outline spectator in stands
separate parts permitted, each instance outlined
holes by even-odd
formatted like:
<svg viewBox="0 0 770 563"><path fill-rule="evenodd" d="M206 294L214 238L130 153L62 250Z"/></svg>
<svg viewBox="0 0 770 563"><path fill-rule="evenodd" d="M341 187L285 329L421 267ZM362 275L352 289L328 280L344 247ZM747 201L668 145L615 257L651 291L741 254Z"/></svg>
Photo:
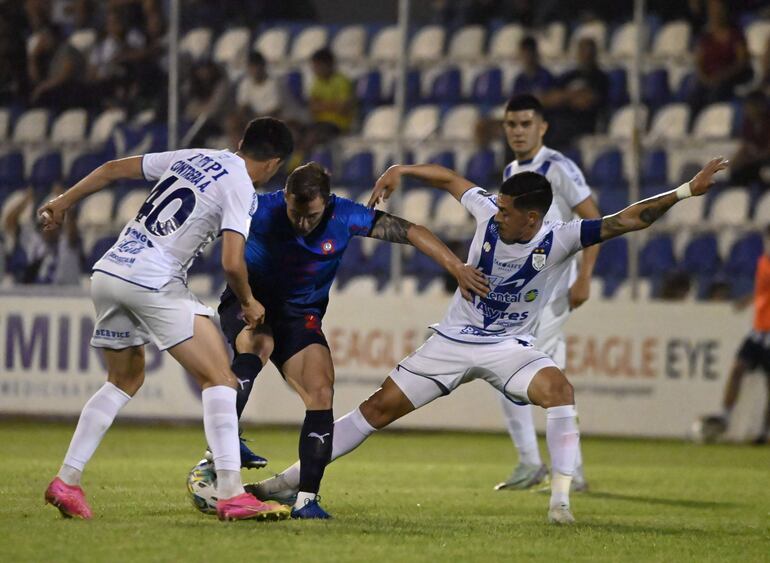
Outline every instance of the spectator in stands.
<svg viewBox="0 0 770 563"><path fill-rule="evenodd" d="M692 283L688 272L677 270L668 273L663 277L660 294L660 300L680 301L686 299L690 291Z"/></svg>
<svg viewBox="0 0 770 563"><path fill-rule="evenodd" d="M86 64L80 52L69 44L57 26L48 25L36 34L37 40L32 48L28 58L28 76L32 89L29 100L31 104L61 108L83 105L85 90L82 80L85 74Z"/></svg>
<svg viewBox="0 0 770 563"><path fill-rule="evenodd" d="M184 90L184 97L187 101L184 111L184 118L193 123L194 134L190 144L194 146L206 146L206 141L209 137L223 135L227 116L232 112L233 104L233 95L231 86L224 70L218 65L212 61L207 61L193 68L190 78Z"/></svg>
<svg viewBox="0 0 770 563"><path fill-rule="evenodd" d="M314 53L311 60L313 73L315 78L310 91L309 103L313 122L313 128L321 143L342 133L347 133L351 128L355 114L355 103L353 82L337 70L334 56L331 50L323 47Z"/></svg>
<svg viewBox="0 0 770 563"><path fill-rule="evenodd" d="M13 256L9 263L17 282L28 284L45 284L70 285L79 283L82 263L82 251L80 238L76 224L76 214L67 217L62 229L45 231L34 217L29 221L22 221L22 214L34 208L34 190L29 188L22 199L9 211L3 225L6 238L15 241ZM52 196L60 195L64 191L62 186L55 186Z"/></svg>
<svg viewBox="0 0 770 563"><path fill-rule="evenodd" d="M577 136L595 133L601 113L606 105L609 88L608 75L599 68L596 42L591 38L585 37L579 40L577 47L577 67L558 78L557 86L541 96L541 100L547 111L548 121L554 123L553 134L549 142L557 148L568 146Z"/></svg>
<svg viewBox="0 0 770 563"><path fill-rule="evenodd" d="M731 181L736 184L749 185L756 183L762 183L767 187L770 183L770 102L762 91L755 91L747 95L743 103L743 120L740 138L740 145L731 162Z"/></svg>
<svg viewBox="0 0 770 563"><path fill-rule="evenodd" d="M722 0L709 0L707 6L707 22L704 30L698 40L695 51L696 80L689 99L694 117L705 105L731 99L734 94L734 88L751 80L753 73L749 58L746 40L740 28L730 23L726 6Z"/></svg>
<svg viewBox="0 0 770 563"><path fill-rule="evenodd" d="M539 54L537 42L534 37L528 36L520 40L518 56L522 66L522 70L515 80L513 90L513 95L529 94L540 96L555 86L555 81L553 75L541 64Z"/></svg>
<svg viewBox="0 0 770 563"><path fill-rule="evenodd" d="M280 118L282 102L286 94L282 90L279 81L268 74L265 60L260 52L252 52L249 56L248 66L246 75L238 85L236 99L240 111L250 119L265 116L271 116ZM238 134L243 131L240 129Z"/></svg>

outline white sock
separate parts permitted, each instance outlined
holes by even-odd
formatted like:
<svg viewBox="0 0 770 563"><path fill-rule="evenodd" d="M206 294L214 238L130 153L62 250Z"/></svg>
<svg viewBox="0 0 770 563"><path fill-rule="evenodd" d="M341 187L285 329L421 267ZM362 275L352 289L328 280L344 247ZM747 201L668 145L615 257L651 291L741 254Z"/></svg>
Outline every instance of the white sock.
<svg viewBox="0 0 770 563"><path fill-rule="evenodd" d="M306 503L315 500L317 496L315 493L303 492L298 492L297 498L293 507L295 509L300 509L304 507Z"/></svg>
<svg viewBox="0 0 770 563"><path fill-rule="evenodd" d="M131 397L110 382L106 382L89 400L83 408L75 431L64 459L64 463L58 474L59 478L69 485L79 485L82 472L98 446L120 410L127 404Z"/></svg>
<svg viewBox="0 0 770 563"><path fill-rule="evenodd" d="M356 448L371 434L377 430L369 424L358 407L335 421L334 426L331 460L343 456ZM296 489L299 485L300 475L300 465L299 460L276 476L276 484L281 489L288 487Z"/></svg>
<svg viewBox="0 0 770 563"><path fill-rule="evenodd" d="M579 443L579 432L577 424L577 415L574 405L566 405L546 409L547 416L546 435L552 466L551 506L562 504L569 505L569 487L575 468Z"/></svg>
<svg viewBox="0 0 770 563"><path fill-rule="evenodd" d="M518 451L520 464L542 466L542 461L539 450L533 419L532 409L531 405L525 405L521 406L513 403L501 393L500 397L507 428L513 442Z"/></svg>
<svg viewBox="0 0 770 563"><path fill-rule="evenodd" d="M227 386L220 385L207 388L202 391L204 429L207 441L212 452L217 475L217 492L220 498L224 499L231 498L245 492L242 485L240 474L240 456L238 434L238 421L236 411L236 390Z"/></svg>

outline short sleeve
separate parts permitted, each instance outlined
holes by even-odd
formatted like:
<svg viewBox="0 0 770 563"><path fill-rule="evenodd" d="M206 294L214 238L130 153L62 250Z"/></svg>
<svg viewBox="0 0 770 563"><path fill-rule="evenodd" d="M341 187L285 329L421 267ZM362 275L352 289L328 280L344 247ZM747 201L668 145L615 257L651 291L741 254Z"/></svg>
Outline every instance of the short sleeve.
<svg viewBox="0 0 770 563"><path fill-rule="evenodd" d="M600 234L602 219L592 219L590 220L576 220L564 223L557 224L553 230L554 236L553 243L557 258L560 261L584 248L601 242Z"/></svg>
<svg viewBox="0 0 770 563"><path fill-rule="evenodd" d="M558 183L556 187L571 209L573 208L592 195L583 175L577 166L570 160L565 159L559 161L554 167L554 171L557 175Z"/></svg>
<svg viewBox="0 0 770 563"><path fill-rule="evenodd" d="M487 192L479 187L473 187L466 191L461 197L460 202L474 217L478 221L483 221L496 214L497 210L496 196Z"/></svg>
<svg viewBox="0 0 770 563"><path fill-rule="evenodd" d="M169 151L158 153L147 153L142 156L142 172L146 180L151 181L157 181L166 171L174 161L178 159L180 151Z"/></svg>
<svg viewBox="0 0 770 563"><path fill-rule="evenodd" d="M225 191L225 193L220 231L228 230L238 232L246 239L248 238L252 215L256 213L258 206L258 195L254 190L250 184L243 183L242 186L235 182L229 182L222 186Z"/></svg>
<svg viewBox="0 0 770 563"><path fill-rule="evenodd" d="M359 203L343 198L338 197L336 201L337 209L335 212L344 222L347 226L349 236L367 236L371 231L373 227L376 215L376 210Z"/></svg>

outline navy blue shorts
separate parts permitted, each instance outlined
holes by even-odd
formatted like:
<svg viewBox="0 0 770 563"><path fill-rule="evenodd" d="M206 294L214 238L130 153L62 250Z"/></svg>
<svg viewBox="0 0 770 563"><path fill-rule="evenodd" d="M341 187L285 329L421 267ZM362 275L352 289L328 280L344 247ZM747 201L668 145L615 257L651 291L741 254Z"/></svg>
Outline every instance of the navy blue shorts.
<svg viewBox="0 0 770 563"><path fill-rule="evenodd" d="M754 370L761 367L767 375L770 375L770 333L753 331L744 340L738 353L738 357L745 363L750 370Z"/></svg>
<svg viewBox="0 0 770 563"><path fill-rule="evenodd" d="M322 330L322 318L325 307L302 309L284 306L271 306L268 302L260 300L259 296L255 295L256 299L266 307L265 323L271 330L274 341L274 349L270 359L279 370L287 360L311 344L319 344L329 349L328 343ZM218 310L222 330L233 350L237 354L235 346L236 338L246 325L241 316L241 308L239 302L234 296L230 297L225 295L220 303Z"/></svg>

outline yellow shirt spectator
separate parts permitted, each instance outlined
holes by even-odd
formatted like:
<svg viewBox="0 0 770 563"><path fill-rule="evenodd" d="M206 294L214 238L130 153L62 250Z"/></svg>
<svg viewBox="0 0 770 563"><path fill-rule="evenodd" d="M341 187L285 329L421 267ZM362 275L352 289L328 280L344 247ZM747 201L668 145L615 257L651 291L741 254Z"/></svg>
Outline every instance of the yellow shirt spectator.
<svg viewBox="0 0 770 563"><path fill-rule="evenodd" d="M354 113L352 105L353 97L353 83L341 73L335 72L326 79L317 76L312 86L310 94L314 121L332 124L339 128L341 132L347 132L351 127Z"/></svg>

